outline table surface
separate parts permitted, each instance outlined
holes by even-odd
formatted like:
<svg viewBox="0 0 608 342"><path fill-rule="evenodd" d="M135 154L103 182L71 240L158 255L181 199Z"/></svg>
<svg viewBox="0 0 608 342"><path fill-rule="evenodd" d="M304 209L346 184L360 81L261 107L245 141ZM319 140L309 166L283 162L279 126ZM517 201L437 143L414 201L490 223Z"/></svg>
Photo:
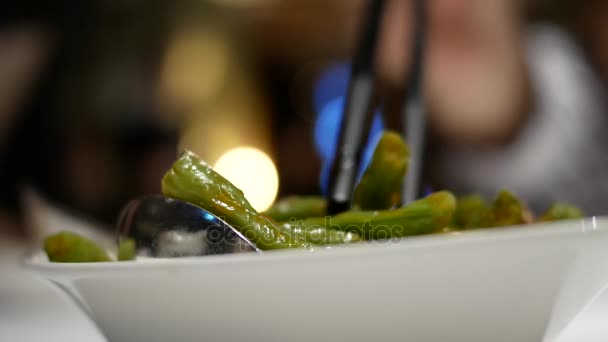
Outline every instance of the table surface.
<svg viewBox="0 0 608 342"><path fill-rule="evenodd" d="M6 341L27 342L31 341L60 342L82 341L91 342L102 342L106 340L87 317L81 313L75 305L62 297L49 285L33 277L22 270L19 265L20 260L24 254L24 249L17 241L0 237L0 314L0 341ZM608 291L603 295L597 298L593 305L580 315L556 342L604 342L608 340Z"/></svg>

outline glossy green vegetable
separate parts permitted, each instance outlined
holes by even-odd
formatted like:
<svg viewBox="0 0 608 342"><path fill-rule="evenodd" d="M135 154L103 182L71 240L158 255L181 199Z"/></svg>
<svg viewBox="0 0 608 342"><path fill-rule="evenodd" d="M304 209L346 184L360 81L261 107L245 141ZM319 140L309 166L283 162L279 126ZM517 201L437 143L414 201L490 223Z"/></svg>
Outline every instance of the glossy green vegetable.
<svg viewBox="0 0 608 342"><path fill-rule="evenodd" d="M123 239L119 244L117 255L117 260L122 261L134 260L136 256L136 245L134 240L132 239Z"/></svg>
<svg viewBox="0 0 608 342"><path fill-rule="evenodd" d="M355 234L348 234L305 230L289 225L282 225L258 213L247 201L242 191L216 172L207 164L190 151L186 151L173 165L165 175L162 182L162 191L165 196L182 200L191 203L209 211L224 220L242 233L259 248L264 250L290 248L310 248L316 244L337 243L346 243L359 240ZM312 240L312 236L322 236Z"/></svg>
<svg viewBox="0 0 608 342"><path fill-rule="evenodd" d="M490 207L485 199L479 195L470 195L458 198L455 214L454 212L452 226L458 229L469 229L482 228L483 221L490 212Z"/></svg>
<svg viewBox="0 0 608 342"><path fill-rule="evenodd" d="M397 209L388 210L398 204L402 178L407 168L408 148L400 137L389 132L384 134L376 150L371 164L356 189L353 209L332 217L326 216L326 204L324 199L317 197L291 197L279 202L262 215L253 208L238 188L216 172L207 164L190 151L184 152L162 179L162 191L165 196L194 204L218 216L237 229L261 249L310 248L319 245L352 243L365 239L384 239L434 233L446 234L457 233L458 229L487 228L522 224L533 219L526 220L527 211L523 203L511 192L504 190L499 193L490 207L481 196L475 195L463 197L457 201L451 193L446 191L437 192ZM105 250L90 240L70 232L62 232L48 237L44 242L44 249L52 262L89 262L112 261ZM583 213L577 208L562 204L555 204L540 218L541 222L583 217ZM136 248L134 241L127 239L120 243L117 254L118 260L131 260L135 258ZM279 224L275 220L286 222Z"/></svg>
<svg viewBox="0 0 608 342"><path fill-rule="evenodd" d="M285 229L291 234L303 235L305 240L313 245L321 245L344 244L358 242L362 240L358 234L354 232L350 232L328 229L321 225L315 226L306 226L297 222L285 223L280 226L281 229Z"/></svg>
<svg viewBox="0 0 608 342"><path fill-rule="evenodd" d="M326 215L327 202L323 197L315 196L290 196L276 202L273 206L262 214L278 222L288 222L293 219L298 220L313 217L322 217Z"/></svg>
<svg viewBox="0 0 608 342"><path fill-rule="evenodd" d="M584 216L583 212L578 208L574 206L566 204L561 203L557 203L553 205L541 216L540 221L552 221L572 219L581 218Z"/></svg>
<svg viewBox="0 0 608 342"><path fill-rule="evenodd" d="M409 159L409 149L407 145L400 135L394 132L386 132L381 137L376 147L370 164L364 173L354 192L352 205L355 210L381 210L393 208L400 203L400 196L403 180L408 167Z"/></svg>
<svg viewBox="0 0 608 342"><path fill-rule="evenodd" d="M209 211L224 220L237 229L260 248L265 250L274 249L311 247L311 244L305 241L304 237L298 234L291 234L288 230L280 229L276 223L271 220L260 215L250 204L246 199L243 192L226 179L216 172L207 164L190 151L185 151L164 176L162 182L162 191L165 196L185 201L191 203Z"/></svg>
<svg viewBox="0 0 608 342"><path fill-rule="evenodd" d="M456 204L456 200L452 194L446 191L442 191L430 195L422 199L413 202L404 207L394 210L372 211L350 211L328 218L314 218L302 221L303 225L307 227L322 227L349 232L355 232L366 239L380 239L418 235L436 232L448 226L451 221Z"/></svg>
<svg viewBox="0 0 608 342"><path fill-rule="evenodd" d="M79 262L102 262L111 261L105 250L89 239L68 231L63 231L47 237L44 242L44 249L50 261L55 262L70 262L74 263Z"/></svg>
<svg viewBox="0 0 608 342"><path fill-rule="evenodd" d="M493 202L490 213L482 220L481 225L483 227L497 227L524 224L524 206L520 199L518 198L511 192L506 190L501 190Z"/></svg>

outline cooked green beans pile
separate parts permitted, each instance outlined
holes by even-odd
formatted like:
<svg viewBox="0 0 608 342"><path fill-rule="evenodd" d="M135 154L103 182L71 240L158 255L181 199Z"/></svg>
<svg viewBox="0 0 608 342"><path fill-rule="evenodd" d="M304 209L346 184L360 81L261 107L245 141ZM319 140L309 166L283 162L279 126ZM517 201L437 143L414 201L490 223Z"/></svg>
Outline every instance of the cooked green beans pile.
<svg viewBox="0 0 608 342"><path fill-rule="evenodd" d="M398 133L385 132L377 144L372 160L354 190L351 209L335 216L327 216L325 198L312 196L302 197L292 196L279 200L265 212L259 213L250 204L241 190L215 171L191 151L183 152L162 178L162 192L165 197L177 199L196 205L223 219L246 236L262 250L289 249L307 249L314 250L315 246L358 243L364 240L399 238L410 236L516 225L532 222L533 218L521 200L509 191L502 190L491 203L479 195L470 195L458 198L448 191L439 191L399 208L401 185L408 168L409 148ZM113 261L107 252L90 240L69 232L62 232L46 238L44 248L50 260L56 262L94 262ZM564 204L556 204L540 217L538 221L550 221L583 217L583 213L577 208ZM117 249L117 260L134 260L136 246L132 240L124 240Z"/></svg>

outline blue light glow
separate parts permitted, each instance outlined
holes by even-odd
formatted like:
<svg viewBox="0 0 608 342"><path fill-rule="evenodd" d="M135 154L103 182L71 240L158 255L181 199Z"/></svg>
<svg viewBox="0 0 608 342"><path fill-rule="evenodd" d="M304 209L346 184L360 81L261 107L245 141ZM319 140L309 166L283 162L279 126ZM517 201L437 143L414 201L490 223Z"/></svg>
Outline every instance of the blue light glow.
<svg viewBox="0 0 608 342"><path fill-rule="evenodd" d="M328 67L326 71L322 74L316 85L314 92L314 105L318 114L314 129L314 139L317 152L323 162L320 177L321 190L323 194L327 193L331 162L335 153L339 131L343 114L344 98L347 92L348 83L350 78L350 65L347 63L337 63ZM384 122L380 111L378 111L373 118L372 126L369 133L369 138L363 153L357 181L358 181L369 164L376 145L384 129Z"/></svg>
<svg viewBox="0 0 608 342"><path fill-rule="evenodd" d="M316 149L323 162L320 179L321 190L324 195L327 191L331 160L335 154L340 126L343 115L344 98L340 97L331 101L320 111L315 124L314 133L314 137ZM375 113L369 135L368 141L364 149L358 175L359 179L371 161L375 147L384 129L384 124L381 112Z"/></svg>
<svg viewBox="0 0 608 342"><path fill-rule="evenodd" d="M215 216L210 213L206 211L204 211L203 214L203 218L209 221L214 221L216 219Z"/></svg>
<svg viewBox="0 0 608 342"><path fill-rule="evenodd" d="M320 179L321 194L326 197L328 189L329 185L329 179L331 164L331 162L332 161L328 160L323 162L321 170Z"/></svg>
<svg viewBox="0 0 608 342"><path fill-rule="evenodd" d="M326 161L334 155L338 137L338 131L341 124L342 116L342 112L344 101L343 97L339 97L329 102L319 111L314 128L314 139L317 152L322 160Z"/></svg>
<svg viewBox="0 0 608 342"><path fill-rule="evenodd" d="M350 77L350 65L345 63L338 63L330 66L322 74L316 84L313 95L314 107L317 113L318 113L330 102L337 98L345 95Z"/></svg>

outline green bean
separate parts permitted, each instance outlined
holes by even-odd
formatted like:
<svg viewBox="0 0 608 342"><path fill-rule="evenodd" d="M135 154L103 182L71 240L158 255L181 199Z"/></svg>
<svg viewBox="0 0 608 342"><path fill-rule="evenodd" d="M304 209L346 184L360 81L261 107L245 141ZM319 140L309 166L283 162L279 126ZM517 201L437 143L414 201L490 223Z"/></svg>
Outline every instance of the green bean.
<svg viewBox="0 0 608 342"><path fill-rule="evenodd" d="M572 219L583 218L584 214L580 209L574 206L567 204L559 203L555 203L542 215L539 221L554 221Z"/></svg>
<svg viewBox="0 0 608 342"><path fill-rule="evenodd" d="M452 224L454 228L463 229L471 229L482 228L483 220L490 213L490 208L486 201L482 196L474 194L458 198L457 203L456 210L454 214Z"/></svg>
<svg viewBox="0 0 608 342"><path fill-rule="evenodd" d="M123 261L134 260L136 256L136 245L134 240L132 239L123 239L119 244L118 248L117 257L118 261Z"/></svg>
<svg viewBox="0 0 608 342"><path fill-rule="evenodd" d="M448 226L451 221L456 204L454 196L446 191L435 193L395 210L371 211L348 211L329 218L314 218L302 221L303 226L318 226L348 232L354 232L360 235L365 239L381 239L426 234L436 232Z"/></svg>
<svg viewBox="0 0 608 342"><path fill-rule="evenodd" d="M364 173L356 187L353 196L353 208L357 210L381 210L393 208L400 203L400 195L404 176L407 171L409 160L409 148L400 135L394 132L387 132L382 135L376 147L370 164Z"/></svg>
<svg viewBox="0 0 608 342"><path fill-rule="evenodd" d="M288 222L292 219L299 220L311 217L322 217L326 215L326 211L327 205L326 201L323 197L315 196L290 196L278 201L270 208L264 212L262 214L278 222Z"/></svg>
<svg viewBox="0 0 608 342"><path fill-rule="evenodd" d="M518 198L511 192L506 190L502 190L498 194L493 203L490 211L482 221L481 224L482 227L498 227L516 225L525 223L524 218L524 206L520 199Z"/></svg>
<svg viewBox="0 0 608 342"><path fill-rule="evenodd" d="M304 248L311 247L310 243L306 242L304 236L297 234L292 234L289 230L279 229L279 225L258 213L250 204L245 197L242 191L215 171L191 151L185 151L164 176L162 182L162 191L165 196L185 201L200 207L223 219L243 234L261 249Z"/></svg>
<svg viewBox="0 0 608 342"><path fill-rule="evenodd" d="M66 231L63 231L47 237L44 241L44 249L50 261L55 262L70 262L74 263L79 262L106 262L111 260L104 249L89 239L74 233Z"/></svg>
<svg viewBox="0 0 608 342"><path fill-rule="evenodd" d="M361 237L355 232L347 232L336 230L328 229L323 225L304 225L297 222L290 223L284 223L280 228L287 230L291 234L295 234L303 236L306 242L317 246L337 244L346 244L355 243L361 241Z"/></svg>

